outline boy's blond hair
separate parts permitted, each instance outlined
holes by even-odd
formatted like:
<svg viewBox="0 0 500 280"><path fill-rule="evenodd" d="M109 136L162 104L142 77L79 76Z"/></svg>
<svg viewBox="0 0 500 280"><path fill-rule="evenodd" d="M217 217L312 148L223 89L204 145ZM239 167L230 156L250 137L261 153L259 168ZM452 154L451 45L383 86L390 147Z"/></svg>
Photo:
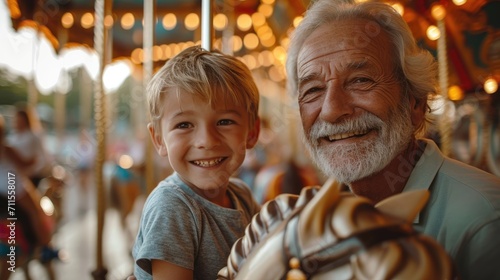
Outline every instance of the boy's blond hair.
<svg viewBox="0 0 500 280"><path fill-rule="evenodd" d="M200 97L209 104L214 105L226 102L234 102L235 104L244 106L249 114L249 126L253 126L258 117L259 96L258 89L254 81L250 71L243 62L232 56L224 54L217 50L211 51L204 50L199 46L194 46L186 49L181 52L173 58L167 61L163 67L156 73L147 86L147 99L149 106L152 125L156 130L160 129L159 122L163 112L162 104L163 96L168 93L184 94L187 93ZM223 98L218 95L215 93L223 93Z"/></svg>

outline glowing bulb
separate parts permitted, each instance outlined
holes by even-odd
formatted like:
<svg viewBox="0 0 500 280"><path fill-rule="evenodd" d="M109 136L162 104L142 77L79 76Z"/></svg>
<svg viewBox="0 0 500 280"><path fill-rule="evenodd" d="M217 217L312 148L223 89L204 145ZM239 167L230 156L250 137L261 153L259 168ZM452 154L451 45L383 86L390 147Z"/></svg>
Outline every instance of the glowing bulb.
<svg viewBox="0 0 500 280"><path fill-rule="evenodd" d="M404 13L404 6L400 3L395 3L391 5L398 13L398 14L403 15Z"/></svg>
<svg viewBox="0 0 500 280"><path fill-rule="evenodd" d="M302 16L298 16L294 18L293 21L293 26L296 28L300 23L303 19L303 17Z"/></svg>
<svg viewBox="0 0 500 280"><path fill-rule="evenodd" d="M171 13L168 13L163 17L162 22L163 27L167 30L171 30L174 29L177 23L177 20L175 15Z"/></svg>
<svg viewBox="0 0 500 280"><path fill-rule="evenodd" d="M197 14L195 13L191 13L187 15L184 21L185 26L188 30L192 31L197 29L199 25L200 21L200 20Z"/></svg>
<svg viewBox="0 0 500 280"><path fill-rule="evenodd" d="M244 45L248 50L252 50L256 48L258 46L259 42L259 40L256 34L254 33L249 33L245 35L243 41Z"/></svg>
<svg viewBox="0 0 500 280"><path fill-rule="evenodd" d="M453 0L453 3L458 6L460 6L466 3L468 1L466 0Z"/></svg>
<svg viewBox="0 0 500 280"><path fill-rule="evenodd" d="M134 163L133 158L129 155L125 155L125 154L120 156L118 164L120 164L118 165L124 169L128 169L132 167Z"/></svg>
<svg viewBox="0 0 500 280"><path fill-rule="evenodd" d="M430 26L429 26L426 32L428 38L433 41L439 39L439 38L441 35L439 30L436 26L432 25Z"/></svg>
<svg viewBox="0 0 500 280"><path fill-rule="evenodd" d="M213 17L213 24L215 29L219 31L220 31L226 28L228 24L228 19L226 15L221 13L218 14Z"/></svg>
<svg viewBox="0 0 500 280"><path fill-rule="evenodd" d="M446 17L446 12L444 7L443 6L438 4L439 5L434 5L431 9L431 13L434 19L439 20L437 21L444 19L445 15Z"/></svg>
<svg viewBox="0 0 500 280"><path fill-rule="evenodd" d="M104 19L104 24L107 28L111 28L113 26L114 22L113 16L111 15L106 15Z"/></svg>
<svg viewBox="0 0 500 280"><path fill-rule="evenodd" d="M496 80L492 78L488 78L484 83L484 89L486 93L491 94L495 93L498 89L498 84Z"/></svg>
<svg viewBox="0 0 500 280"><path fill-rule="evenodd" d="M464 98L464 94L462 89L458 86L456 85L452 85L448 90L448 99L456 101L461 100Z"/></svg>
<svg viewBox="0 0 500 280"><path fill-rule="evenodd" d="M123 15L121 19L121 25L123 29L128 30L132 28L135 22L135 18L132 13L127 13Z"/></svg>
<svg viewBox="0 0 500 280"><path fill-rule="evenodd" d="M47 196L43 196L40 200L40 206L45 214L48 216L52 216L54 214L55 208L51 200Z"/></svg>
<svg viewBox="0 0 500 280"><path fill-rule="evenodd" d="M73 26L74 22L74 18L72 14L68 12L64 14L61 19L61 23L64 28L71 28Z"/></svg>
<svg viewBox="0 0 500 280"><path fill-rule="evenodd" d="M92 13L86 12L81 18L81 26L86 29L88 29L94 25L94 18Z"/></svg>
<svg viewBox="0 0 500 280"><path fill-rule="evenodd" d="M246 14L241 14L237 19L237 24L238 28L242 31L248 31L252 26L252 19L250 15Z"/></svg>

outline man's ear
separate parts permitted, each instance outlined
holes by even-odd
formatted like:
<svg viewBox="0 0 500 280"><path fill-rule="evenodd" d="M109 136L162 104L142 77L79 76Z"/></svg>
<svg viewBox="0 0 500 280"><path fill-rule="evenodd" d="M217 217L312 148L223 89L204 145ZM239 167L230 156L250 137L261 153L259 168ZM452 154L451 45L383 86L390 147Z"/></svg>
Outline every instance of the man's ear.
<svg viewBox="0 0 500 280"><path fill-rule="evenodd" d="M253 148L257 142L259 137L260 131L260 118L257 117L257 118L254 123L253 127L249 132L247 136L246 143L246 148L249 149Z"/></svg>
<svg viewBox="0 0 500 280"><path fill-rule="evenodd" d="M423 100L416 100L415 97L411 96L410 99L410 110L412 125L415 126L420 126L425 120L425 112L427 108L427 103Z"/></svg>
<svg viewBox="0 0 500 280"><path fill-rule="evenodd" d="M154 146L156 150L160 156L165 157L168 155L167 150L167 149L162 138L161 133L156 132L153 124L151 123L149 123L147 127L148 127L149 132Z"/></svg>

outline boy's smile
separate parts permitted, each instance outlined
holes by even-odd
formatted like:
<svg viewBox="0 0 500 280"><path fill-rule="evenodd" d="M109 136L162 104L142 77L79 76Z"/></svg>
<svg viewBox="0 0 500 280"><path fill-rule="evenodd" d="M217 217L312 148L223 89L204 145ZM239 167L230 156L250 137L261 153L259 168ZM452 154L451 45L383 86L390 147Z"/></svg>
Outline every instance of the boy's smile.
<svg viewBox="0 0 500 280"><path fill-rule="evenodd" d="M243 162L247 148L251 148L255 143L255 127L250 129L248 113L244 107L236 104L230 100L224 100L223 93L219 92L213 100L219 100L215 104L211 104L197 95L183 92L177 94L174 89L165 94L162 103L164 112L160 122L159 131L151 130L157 150L161 156L167 156L172 167L186 183L201 195L214 202L219 194L224 195L229 179Z"/></svg>
<svg viewBox="0 0 500 280"><path fill-rule="evenodd" d="M190 161L194 164L200 167L204 167L206 168L213 167L220 164L220 163L226 159L225 157L221 157L219 158L207 160L198 160Z"/></svg>

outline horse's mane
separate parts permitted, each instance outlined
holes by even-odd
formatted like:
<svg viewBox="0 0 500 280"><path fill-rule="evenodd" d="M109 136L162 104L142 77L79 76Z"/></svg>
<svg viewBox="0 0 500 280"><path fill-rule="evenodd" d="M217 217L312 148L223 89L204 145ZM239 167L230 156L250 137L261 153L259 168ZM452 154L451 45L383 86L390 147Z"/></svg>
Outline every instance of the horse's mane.
<svg viewBox="0 0 500 280"><path fill-rule="evenodd" d="M344 192L339 192L337 184L321 187L305 187L299 196L293 195L281 195L263 205L261 212L255 215L245 231L245 235L234 244L226 266L219 272L218 279L330 279L409 279L453 279L454 274L452 262L441 246L431 238L418 233L411 226L412 217L401 218L386 213L392 213L391 204L400 205L392 202L382 203L378 210L369 200ZM427 199L427 193L424 202L418 202L416 206L409 203L410 210L396 209L408 216L416 215ZM296 273L300 278L293 278Z"/></svg>

